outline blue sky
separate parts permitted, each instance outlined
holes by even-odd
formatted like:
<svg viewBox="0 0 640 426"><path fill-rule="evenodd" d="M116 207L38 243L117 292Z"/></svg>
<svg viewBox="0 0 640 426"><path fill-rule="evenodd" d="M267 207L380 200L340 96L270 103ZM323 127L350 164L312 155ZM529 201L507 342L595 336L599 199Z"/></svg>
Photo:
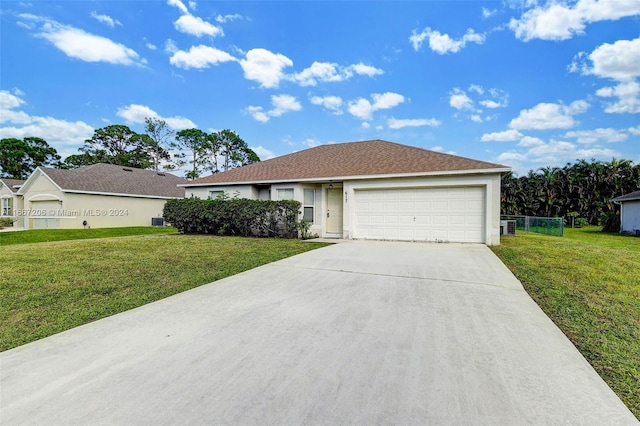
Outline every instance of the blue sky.
<svg viewBox="0 0 640 426"><path fill-rule="evenodd" d="M579 158L609 160L615 157L640 162L640 0L473 1L332 1L243 1L225 2L172 0L166 1L1 1L0 137L44 137L64 157L74 153L96 128L123 123L142 133L145 116L161 117L177 130L193 127L208 131L233 129L264 159L327 143L381 139L508 165L520 174L549 165L562 166Z"/></svg>

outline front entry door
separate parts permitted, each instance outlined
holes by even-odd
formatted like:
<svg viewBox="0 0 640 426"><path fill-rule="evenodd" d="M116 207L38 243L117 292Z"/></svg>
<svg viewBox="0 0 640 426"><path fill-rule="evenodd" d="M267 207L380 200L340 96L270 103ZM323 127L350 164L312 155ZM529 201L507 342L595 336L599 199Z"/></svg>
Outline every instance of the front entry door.
<svg viewBox="0 0 640 426"><path fill-rule="evenodd" d="M343 230L343 208L341 188L326 189L327 200L326 225L326 232L331 233L342 234Z"/></svg>

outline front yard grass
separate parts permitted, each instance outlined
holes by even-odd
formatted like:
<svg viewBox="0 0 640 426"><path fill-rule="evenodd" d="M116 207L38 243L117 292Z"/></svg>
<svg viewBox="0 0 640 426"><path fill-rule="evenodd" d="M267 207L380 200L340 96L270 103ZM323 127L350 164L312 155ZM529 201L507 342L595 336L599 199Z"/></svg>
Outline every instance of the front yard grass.
<svg viewBox="0 0 640 426"><path fill-rule="evenodd" d="M17 244L26 244L42 242L63 241L67 240L86 239L102 238L139 235L176 234L179 232L173 227L141 227L100 228L80 229L49 229L0 232L0 247Z"/></svg>
<svg viewBox="0 0 640 426"><path fill-rule="evenodd" d="M595 227L579 229L565 229L565 237L557 237L534 234L519 234L514 237L503 237L500 245L491 248L518 278L531 296L543 310L568 337L583 355L636 416L640 419L640 238L602 233Z"/></svg>
<svg viewBox="0 0 640 426"><path fill-rule="evenodd" d="M0 352L80 325L143 305L147 303L281 259L326 245L295 240L245 238L184 235L160 235L63 241L29 244L3 245L0 249Z"/></svg>

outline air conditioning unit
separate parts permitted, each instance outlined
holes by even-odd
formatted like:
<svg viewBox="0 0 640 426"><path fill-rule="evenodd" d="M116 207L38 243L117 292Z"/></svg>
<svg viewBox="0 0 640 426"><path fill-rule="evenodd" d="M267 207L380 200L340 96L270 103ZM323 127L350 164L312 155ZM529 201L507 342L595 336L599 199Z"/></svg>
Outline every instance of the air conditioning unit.
<svg viewBox="0 0 640 426"><path fill-rule="evenodd" d="M158 227L164 226L164 219L161 217L151 218L152 226L160 226Z"/></svg>
<svg viewBox="0 0 640 426"><path fill-rule="evenodd" d="M501 230L500 234L502 235L511 236L515 236L516 230L516 220L503 220L502 219L500 228Z"/></svg>

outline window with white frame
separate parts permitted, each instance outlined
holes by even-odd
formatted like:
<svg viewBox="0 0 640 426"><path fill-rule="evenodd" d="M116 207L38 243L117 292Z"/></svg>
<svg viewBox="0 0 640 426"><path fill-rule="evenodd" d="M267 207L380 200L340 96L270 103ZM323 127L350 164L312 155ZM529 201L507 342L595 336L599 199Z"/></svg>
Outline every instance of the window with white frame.
<svg viewBox="0 0 640 426"><path fill-rule="evenodd" d="M211 190L213 191L209 191L209 198L211 199L215 199L222 196L224 193L224 191L220 190Z"/></svg>
<svg viewBox="0 0 640 426"><path fill-rule="evenodd" d="M12 198L3 198L2 201L2 215L5 216L11 216L12 214Z"/></svg>
<svg viewBox="0 0 640 426"><path fill-rule="evenodd" d="M277 189L277 200L293 200L294 198L294 189L292 188L283 188L281 189Z"/></svg>
<svg viewBox="0 0 640 426"><path fill-rule="evenodd" d="M307 222L312 223L314 222L315 202L315 189L304 189L303 204L303 221Z"/></svg>

